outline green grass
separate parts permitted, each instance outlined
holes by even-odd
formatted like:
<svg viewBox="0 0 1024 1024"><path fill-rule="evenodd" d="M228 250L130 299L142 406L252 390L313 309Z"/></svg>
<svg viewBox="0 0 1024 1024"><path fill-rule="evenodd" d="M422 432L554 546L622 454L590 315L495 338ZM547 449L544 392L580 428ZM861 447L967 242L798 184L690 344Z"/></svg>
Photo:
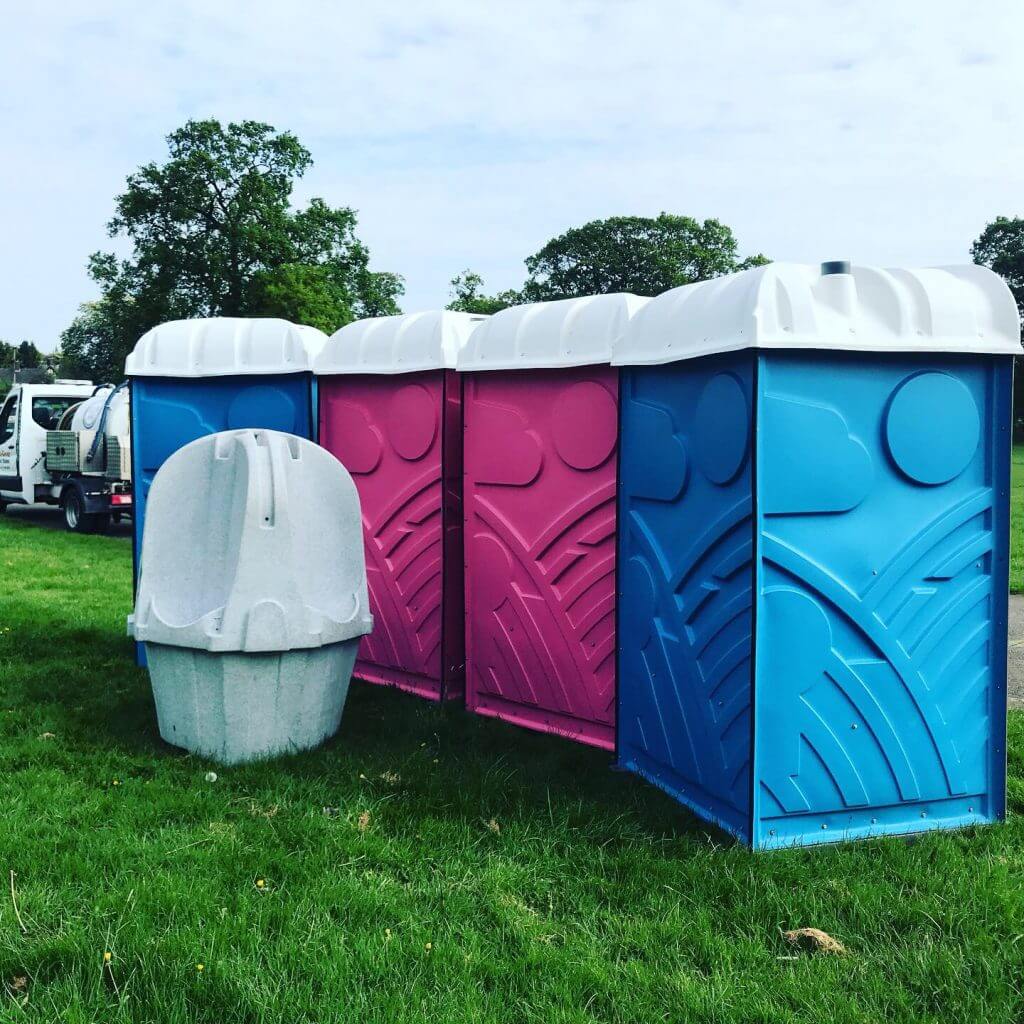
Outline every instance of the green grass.
<svg viewBox="0 0 1024 1024"><path fill-rule="evenodd" d="M1012 448L1011 481L1011 527L1010 550L1010 590L1014 593L1024 593L1024 445L1017 445Z"/></svg>
<svg viewBox="0 0 1024 1024"><path fill-rule="evenodd" d="M131 665L123 621L130 602L130 555L126 540L46 531L10 518L0 522L0 808L0 1020L62 1022L330 1022L837 1021L919 1020L1008 1022L1021 1019L1024 954L1024 721L1011 715L1010 820L1003 827L756 856L708 831L666 798L630 776L608 772L608 756L368 687L354 688L340 735L321 752L204 777L211 766L160 743L145 674ZM803 926L821 927L848 945L843 957L793 956L780 930ZM12 869L24 932L17 921L8 886Z"/></svg>

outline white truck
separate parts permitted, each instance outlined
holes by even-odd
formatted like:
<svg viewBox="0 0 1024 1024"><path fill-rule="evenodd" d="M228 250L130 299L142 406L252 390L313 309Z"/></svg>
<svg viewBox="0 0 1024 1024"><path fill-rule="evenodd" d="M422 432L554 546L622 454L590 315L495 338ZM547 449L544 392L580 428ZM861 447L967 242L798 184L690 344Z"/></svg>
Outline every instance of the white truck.
<svg viewBox="0 0 1024 1024"><path fill-rule="evenodd" d="M132 512L128 393L126 386L101 385L97 387L86 381L57 381L51 384L15 384L0 408L0 512L11 504L47 503L61 505L67 529L77 532L103 532L113 519Z"/></svg>

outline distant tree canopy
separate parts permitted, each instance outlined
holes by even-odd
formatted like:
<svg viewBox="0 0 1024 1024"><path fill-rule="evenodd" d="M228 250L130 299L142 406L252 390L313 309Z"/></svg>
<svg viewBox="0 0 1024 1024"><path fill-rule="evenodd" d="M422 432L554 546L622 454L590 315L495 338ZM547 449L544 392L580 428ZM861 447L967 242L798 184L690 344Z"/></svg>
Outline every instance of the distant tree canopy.
<svg viewBox="0 0 1024 1024"><path fill-rule="evenodd" d="M313 162L310 154L293 135L253 121L222 125L217 120L191 121L167 137L170 157L163 164L149 163L130 176L107 228L111 237L127 237L133 248L128 259L100 251L89 257L89 274L101 289L100 300L86 304L62 336L63 370L108 379L122 376L124 359L142 333L165 320L204 316L281 316L331 331L354 318L397 312L403 285L398 275L370 271L368 248L355 236L356 213L348 207L331 208L321 199L313 199L304 210L291 207L292 188Z"/></svg>
<svg viewBox="0 0 1024 1024"><path fill-rule="evenodd" d="M468 269L452 281L452 301L448 308L476 312L492 312L518 302L542 301L612 292L628 292L651 297L672 288L769 262L762 254L741 259L737 240L729 227L711 218L702 222L690 217L662 213L657 217L616 217L594 221L564 232L525 260L528 276L521 290L486 296L480 276Z"/></svg>
<svg viewBox="0 0 1024 1024"><path fill-rule="evenodd" d="M1024 319L1024 219L999 216L987 226L971 246L971 255L974 262L988 267L1003 277L1014 296L1020 316ZM1024 359L1017 357L1015 366L1013 408L1015 441L1024 441Z"/></svg>
<svg viewBox="0 0 1024 1024"><path fill-rule="evenodd" d="M519 292L511 289L491 297L483 294L483 279L479 274L467 269L456 276L450 283L450 294L451 300L447 309L464 312L489 315L509 306L523 301Z"/></svg>
<svg viewBox="0 0 1024 1024"><path fill-rule="evenodd" d="M574 228L548 242L539 252L525 260L529 276L522 292L530 302L611 292L628 292L651 297L675 287L730 273L769 261L761 254L742 260L738 255L738 244L730 228L713 219L700 222L692 218L661 213L657 218L615 217Z"/></svg>
<svg viewBox="0 0 1024 1024"><path fill-rule="evenodd" d="M15 344L0 340L0 368L34 369L41 366L45 357L37 348L34 343L28 340L22 340L19 344Z"/></svg>
<svg viewBox="0 0 1024 1024"><path fill-rule="evenodd" d="M1003 277L1015 297L1020 313L1024 317L1024 219L999 216L987 226L971 246L971 255L974 262L988 267Z"/></svg>

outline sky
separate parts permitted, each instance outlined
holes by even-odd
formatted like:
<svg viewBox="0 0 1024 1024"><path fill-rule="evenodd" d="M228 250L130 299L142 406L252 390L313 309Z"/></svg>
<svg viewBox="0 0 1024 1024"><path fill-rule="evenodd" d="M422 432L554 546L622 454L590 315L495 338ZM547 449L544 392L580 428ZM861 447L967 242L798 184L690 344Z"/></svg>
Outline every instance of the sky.
<svg viewBox="0 0 1024 1024"><path fill-rule="evenodd" d="M98 296L84 269L89 252L113 246L104 229L129 172L166 154L165 136L190 118L256 119L296 133L316 161L294 193L299 206L313 196L354 208L375 268L405 277L404 311L440 308L449 300L449 279L466 267L483 274L489 292L522 285L525 257L571 226L607 216L670 213L719 218L736 232L742 253L805 262L846 258L866 264L915 266L969 261L969 244L995 215L1024 216L1024 3L1014 0L551 0L402 2L181 0L155 4L101 0L24 4L0 0L0 338L54 348L80 303Z"/></svg>

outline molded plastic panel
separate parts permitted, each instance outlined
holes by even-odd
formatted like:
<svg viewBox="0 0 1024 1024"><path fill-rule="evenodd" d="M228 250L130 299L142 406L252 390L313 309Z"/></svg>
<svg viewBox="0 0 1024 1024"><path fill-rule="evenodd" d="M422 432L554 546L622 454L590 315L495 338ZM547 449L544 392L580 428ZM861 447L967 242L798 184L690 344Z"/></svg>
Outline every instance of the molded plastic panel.
<svg viewBox="0 0 1024 1024"><path fill-rule="evenodd" d="M455 368L459 351L477 326L487 318L481 315L443 310L363 319L346 325L333 334L315 360L313 370L318 377L345 374L401 374L429 370Z"/></svg>
<svg viewBox="0 0 1024 1024"><path fill-rule="evenodd" d="M855 265L846 273L823 273L819 266L777 262L670 290L647 302L614 341L612 365L662 364L745 348L877 351L885 353L960 352L1022 354L1017 304L1005 282L988 268L972 265L918 269L888 269Z"/></svg>
<svg viewBox="0 0 1024 1024"><path fill-rule="evenodd" d="M467 706L478 712L608 749L614 746L616 462L618 373L607 366L481 373L464 377L466 556L466 618Z"/></svg>
<svg viewBox="0 0 1024 1024"><path fill-rule="evenodd" d="M317 329L274 318L213 317L164 322L144 334L126 360L125 370L128 377L201 378L210 377L294 374L312 370L313 359L327 343L327 336Z"/></svg>
<svg viewBox="0 0 1024 1024"><path fill-rule="evenodd" d="M733 834L749 840L753 597L752 423L754 354L736 353L656 368L634 368L623 370L621 401L619 553L619 761Z"/></svg>
<svg viewBox="0 0 1024 1024"><path fill-rule="evenodd" d="M185 445L201 437L221 431L248 427L272 429L307 438L312 436L311 374L293 374L179 379L136 376L131 383L132 448L134 496L134 530L135 578L137 584L148 493L156 473L170 455ZM137 644L137 656L140 664L144 663L142 649Z"/></svg>
<svg viewBox="0 0 1024 1024"><path fill-rule="evenodd" d="M1004 816L1010 360L991 357L772 353L761 355L759 412L760 552L758 591L755 751L755 845L769 847L993 821Z"/></svg>
<svg viewBox="0 0 1024 1024"><path fill-rule="evenodd" d="M351 471L361 499L370 599L376 629L363 643L355 671L358 678L400 688L434 700L462 695L464 672L461 537L460 476L461 412L458 381L452 371L438 370L398 376L355 375L319 377L320 442Z"/></svg>
<svg viewBox="0 0 1024 1024"><path fill-rule="evenodd" d="M590 296L512 306L498 312L476 327L458 352L457 367L460 371L488 371L536 368L562 368L604 364L610 361L615 340L623 333L630 318L650 300L627 293L610 293Z"/></svg>

